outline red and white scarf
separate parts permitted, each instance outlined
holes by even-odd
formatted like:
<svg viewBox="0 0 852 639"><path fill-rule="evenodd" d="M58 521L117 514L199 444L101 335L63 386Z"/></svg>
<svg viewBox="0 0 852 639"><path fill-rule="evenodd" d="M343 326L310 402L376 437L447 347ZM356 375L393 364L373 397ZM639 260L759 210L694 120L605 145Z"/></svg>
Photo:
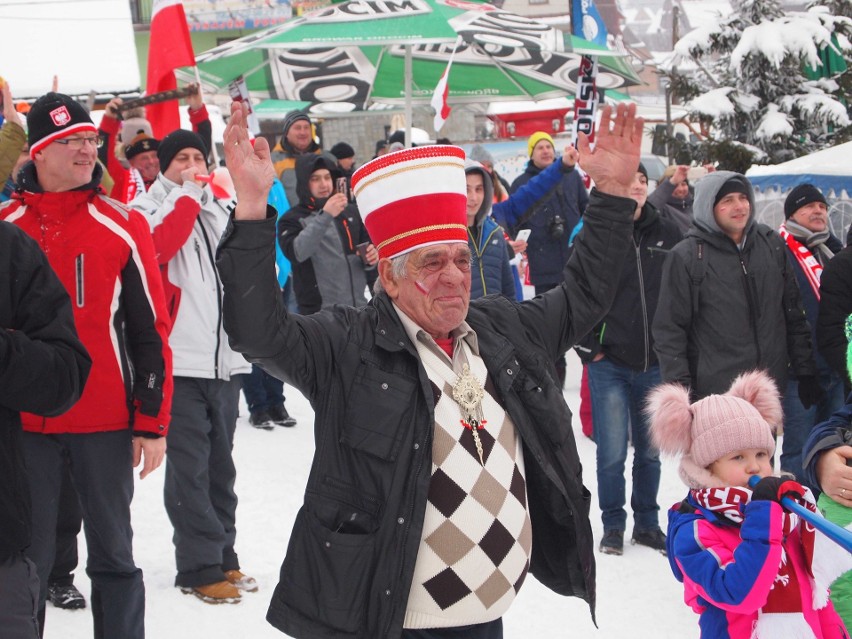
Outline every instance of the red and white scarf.
<svg viewBox="0 0 852 639"><path fill-rule="evenodd" d="M785 224L782 224L779 229L779 234L784 240L800 266L813 290L818 301L821 297L819 292L820 280L823 268L819 261L815 258L811 251L791 234L787 229Z"/></svg>
<svg viewBox="0 0 852 639"><path fill-rule="evenodd" d="M776 578L765 605L760 610L752 639L813 639L815 635L808 625L803 614L799 581L802 577L796 573L787 557L786 550L782 549L782 558ZM849 553L824 535L808 522L785 510L782 527L786 545L792 541L787 538L797 528L799 533L796 538L800 544L804 554L807 573L813 594L813 605L815 609L824 608L828 601L828 587L834 580L852 567ZM744 518L743 513L745 505L751 501L752 490L742 487L722 487L690 491L693 497L702 508L740 525ZM800 503L816 516L821 517L810 490L806 488L806 495Z"/></svg>

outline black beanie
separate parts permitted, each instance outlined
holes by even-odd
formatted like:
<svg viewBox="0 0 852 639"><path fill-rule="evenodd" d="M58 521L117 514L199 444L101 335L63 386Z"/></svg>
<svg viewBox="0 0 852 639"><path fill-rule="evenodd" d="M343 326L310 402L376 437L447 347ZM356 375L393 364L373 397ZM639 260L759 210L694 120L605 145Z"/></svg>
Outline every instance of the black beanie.
<svg viewBox="0 0 852 639"><path fill-rule="evenodd" d="M746 178L740 176L736 176L728 179L722 186L716 194L713 205L715 207L721 199L730 194L735 193L740 193L749 196L750 194L749 188L745 182Z"/></svg>
<svg viewBox="0 0 852 639"><path fill-rule="evenodd" d="M202 153L206 160L208 152L200 136L193 132L181 129L177 129L164 137L159 143L157 153L160 163L160 169L161 173L165 173L174 157L182 150L188 148L193 148L198 150Z"/></svg>
<svg viewBox="0 0 852 639"><path fill-rule="evenodd" d="M88 132L97 134L97 130L85 108L70 97L62 93L49 92L39 98L34 102L27 115L28 141L30 157L32 158L45 147L56 140L78 133Z"/></svg>
<svg viewBox="0 0 852 639"><path fill-rule="evenodd" d="M812 202L821 202L827 205L827 201L821 192L812 184L806 183L797 186L790 192L785 201L784 206L785 219L789 219L798 209Z"/></svg>
<svg viewBox="0 0 852 639"><path fill-rule="evenodd" d="M158 151L159 144L158 140L144 133L140 133L133 138L131 142L124 147L124 152L126 160L130 160L135 156L148 151Z"/></svg>
<svg viewBox="0 0 852 639"><path fill-rule="evenodd" d="M643 174L646 179L647 182L648 179L648 173L646 167L642 164L644 163L640 162L636 171L642 174Z"/></svg>
<svg viewBox="0 0 852 639"><path fill-rule="evenodd" d="M338 160L350 158L354 157L355 152L352 146L345 142L339 142L332 147L330 151Z"/></svg>

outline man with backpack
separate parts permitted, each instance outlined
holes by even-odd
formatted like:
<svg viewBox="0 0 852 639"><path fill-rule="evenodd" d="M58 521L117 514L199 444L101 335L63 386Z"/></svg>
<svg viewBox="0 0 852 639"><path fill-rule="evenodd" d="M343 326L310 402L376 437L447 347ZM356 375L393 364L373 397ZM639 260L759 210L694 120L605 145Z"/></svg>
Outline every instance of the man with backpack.
<svg viewBox="0 0 852 639"><path fill-rule="evenodd" d="M787 259L785 244L774 230L754 221L754 197L751 185L743 175L727 171L716 171L696 184L693 223L686 236L669 254L663 273L659 304L652 328L663 382L678 382L689 388L695 399L724 392L739 373L755 369L766 369L783 392L789 376L797 379L799 397L806 408L814 404L820 392L813 355L810 334L793 268Z"/></svg>

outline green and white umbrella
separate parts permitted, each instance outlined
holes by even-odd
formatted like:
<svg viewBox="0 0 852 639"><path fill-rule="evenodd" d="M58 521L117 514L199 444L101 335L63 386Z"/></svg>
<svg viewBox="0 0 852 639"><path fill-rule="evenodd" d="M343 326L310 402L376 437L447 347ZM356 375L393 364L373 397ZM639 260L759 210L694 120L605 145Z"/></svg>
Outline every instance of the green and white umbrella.
<svg viewBox="0 0 852 639"><path fill-rule="evenodd" d="M398 104L428 103L454 48L456 52L449 77L449 102L453 104L518 99L533 100L574 94L580 55L590 47L602 56L598 86L605 89L623 87L640 81L627 63L614 53L568 35L547 24L501 10L489 4L472 0L348 0L225 44L196 56L201 81L218 92L242 75L252 96L320 103L337 103L338 110L363 109L376 102Z"/></svg>

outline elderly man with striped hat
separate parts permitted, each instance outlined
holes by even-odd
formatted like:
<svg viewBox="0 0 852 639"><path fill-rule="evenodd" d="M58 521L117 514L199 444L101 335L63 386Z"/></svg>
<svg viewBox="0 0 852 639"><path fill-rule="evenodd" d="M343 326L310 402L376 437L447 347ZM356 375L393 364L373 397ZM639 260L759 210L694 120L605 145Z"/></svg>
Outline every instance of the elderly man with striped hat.
<svg viewBox="0 0 852 639"><path fill-rule="evenodd" d="M638 164L642 125L633 106L620 105L616 116L606 107L595 151L581 143L581 163L598 183L561 286L522 304L498 295L470 301L471 258L466 229L466 188L463 150L450 146L416 147L377 158L354 172L352 186L363 220L379 252L379 291L365 308L339 306L308 316L288 315L275 288L273 242L276 215L265 204L273 173L266 144L249 145L244 112L235 104L225 137L227 162L240 198L234 217L219 249L217 265L223 281L225 322L233 348L301 390L315 407L316 451L303 505L298 515L267 619L292 637L502 638L502 620L529 572L556 593L584 598L594 609L595 575L588 491L584 488L568 408L557 380L554 361L602 318L613 299L617 282L609 274L619 272L629 246L636 203L626 196Z"/></svg>

